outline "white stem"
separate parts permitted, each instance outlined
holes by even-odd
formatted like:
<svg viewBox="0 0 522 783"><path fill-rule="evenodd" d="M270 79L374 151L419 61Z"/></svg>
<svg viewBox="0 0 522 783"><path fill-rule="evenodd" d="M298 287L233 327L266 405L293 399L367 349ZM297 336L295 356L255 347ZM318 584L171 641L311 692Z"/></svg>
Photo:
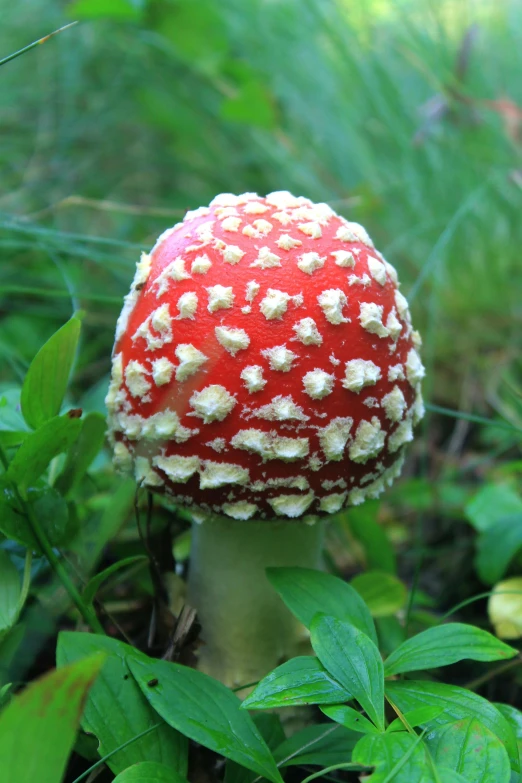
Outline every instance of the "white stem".
<svg viewBox="0 0 522 783"><path fill-rule="evenodd" d="M189 577L188 602L197 609L202 629L198 668L232 687L256 681L284 660L299 653L307 643L307 632L291 614L267 579L265 571L267 567L295 566L313 568L320 568L323 533L323 525L319 522L311 526L300 522L242 522L217 518L193 526Z"/></svg>

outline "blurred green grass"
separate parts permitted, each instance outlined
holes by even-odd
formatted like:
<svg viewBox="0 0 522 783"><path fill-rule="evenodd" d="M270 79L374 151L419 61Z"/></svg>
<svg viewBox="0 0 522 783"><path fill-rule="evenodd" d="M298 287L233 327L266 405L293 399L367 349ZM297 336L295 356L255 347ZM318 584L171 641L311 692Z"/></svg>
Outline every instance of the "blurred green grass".
<svg viewBox="0 0 522 783"><path fill-rule="evenodd" d="M429 398L440 404L490 415L492 410L511 411L503 396L520 388L522 245L522 20L516 0L336 0L169 0L78 0L67 5L49 0L22 0L2 7L0 58L76 17L82 23L0 69L0 382L16 385L40 344L77 308L85 311L83 343L75 378L75 394L94 408L101 406L116 318L140 251L186 210L206 203L218 192L289 190L320 200L367 226L377 245L397 268L425 341Z"/></svg>

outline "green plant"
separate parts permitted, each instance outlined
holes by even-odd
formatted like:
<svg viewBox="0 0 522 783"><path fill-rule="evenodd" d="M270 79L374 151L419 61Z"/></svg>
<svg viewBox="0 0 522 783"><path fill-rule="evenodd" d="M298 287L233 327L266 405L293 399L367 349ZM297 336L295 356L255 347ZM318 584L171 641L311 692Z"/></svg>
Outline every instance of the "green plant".
<svg viewBox="0 0 522 783"><path fill-rule="evenodd" d="M166 225L221 191L264 193L284 187L323 202L367 226L399 273L424 338L431 388L425 429L409 460L406 477L385 496L334 520L324 541L327 570L344 578L331 589L326 614L349 626L349 645L353 645L355 620L388 663L404 643L417 644L446 617L487 629L487 599L494 629L520 647L520 604L501 604L519 596L520 426L520 82L522 19L515 0L475 3L440 0L295 1L81 0L66 9L83 23L16 59L8 54L64 24L64 5L42 0L21 0L2 7L0 89L2 191L0 201L0 443L5 453L0 475L0 777L70 783L96 776L105 781L184 780L187 744L191 755L190 779L225 777L226 783L247 783L262 774L186 738L148 700L137 680L161 655L190 662L197 630L188 612L180 614L191 541L183 515L114 476L102 444L113 327L135 258ZM282 776L293 783L315 776L351 782L370 774L375 781L498 781L505 777L506 757L494 737L500 737L515 763L513 736L522 745L519 655L497 663L465 660L442 669L394 674L384 680L384 691L411 725L413 735L387 701L384 710L387 731L375 734L381 696L372 685L370 714L315 656L305 656L286 662L297 689L309 685L308 726L285 738L282 724L294 710L255 710L252 719ZM51 335L82 309L82 335L66 395L54 393L60 373L48 365L39 387L45 410L20 409L21 388L32 358ZM111 647L92 689L103 713L94 736L80 729L79 685L91 664L84 656L78 663L75 698L70 699L68 673L29 684L53 666L58 630L61 650ZM328 590L309 572L300 576L325 613ZM60 422L81 407L79 436L58 454L60 426L72 440L79 425ZM35 516L51 546L52 569L30 523ZM156 680L182 677L186 669L160 661ZM318 712L321 700L335 695L338 706L329 717ZM219 691L235 720L247 710ZM101 623L109 635L85 634L90 622ZM208 746L234 744L227 731ZM274 675L290 698L284 669ZM97 713L88 699L83 726ZM478 746L491 750L489 770ZM199 704L205 697L185 683ZM15 464L6 484L4 464ZM263 748L265 767L274 768ZM375 649L363 639L366 655Z"/></svg>
<svg viewBox="0 0 522 783"><path fill-rule="evenodd" d="M262 709L317 704L326 716L361 736L345 766L375 767L371 780L409 783L413 780L440 781L511 781L511 767L517 774L521 769L516 735L517 721L506 705L494 705L466 689L432 680L398 679L397 675L439 668L466 659L487 661L512 659L518 652L481 629L456 622L435 626L404 641L382 663L376 631L370 612L355 590L335 577L317 572L309 574L299 569L274 569L270 574L272 582L287 605L310 630L312 646L317 656L292 659L264 678L242 704L243 709ZM385 712L386 701L396 717L388 722Z"/></svg>

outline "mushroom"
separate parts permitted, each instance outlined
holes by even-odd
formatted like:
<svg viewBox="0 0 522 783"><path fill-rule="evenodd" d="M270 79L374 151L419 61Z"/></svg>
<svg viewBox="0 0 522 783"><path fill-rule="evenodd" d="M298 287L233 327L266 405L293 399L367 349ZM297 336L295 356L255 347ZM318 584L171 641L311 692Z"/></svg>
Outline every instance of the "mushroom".
<svg viewBox="0 0 522 783"><path fill-rule="evenodd" d="M116 467L133 471L138 482L150 490L166 493L179 506L187 507L194 520L189 578L189 602L197 608L203 631L199 667L232 686L254 681L298 649L304 635L266 579L266 566L320 567L323 518L377 496L401 473L404 446L413 439L412 428L424 414L420 386L424 371L419 355L420 337L412 328L407 300L399 291L396 271L375 248L364 227L337 215L329 206L281 191L266 196L221 194L207 206L187 213L183 221L161 234L150 254L143 254L117 325L107 406Z"/></svg>

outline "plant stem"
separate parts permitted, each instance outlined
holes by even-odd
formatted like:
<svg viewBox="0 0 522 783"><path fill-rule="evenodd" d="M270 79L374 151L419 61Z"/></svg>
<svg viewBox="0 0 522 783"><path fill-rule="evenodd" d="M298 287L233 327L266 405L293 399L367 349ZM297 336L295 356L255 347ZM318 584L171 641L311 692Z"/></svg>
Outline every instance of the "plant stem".
<svg viewBox="0 0 522 783"><path fill-rule="evenodd" d="M25 512L34 536L53 570L59 579L84 620L90 627L94 633L106 634L94 610L84 602L80 593L70 576L61 559L57 556L29 503L25 503Z"/></svg>
<svg viewBox="0 0 522 783"><path fill-rule="evenodd" d="M266 577L265 568L282 566L320 568L323 531L321 522L311 526L300 522L239 521L215 518L193 525L188 594L188 603L197 609L202 628L198 668L233 688L257 681L283 660L308 650L309 640L308 633L287 608Z"/></svg>
<svg viewBox="0 0 522 783"><path fill-rule="evenodd" d="M473 691L488 682L492 679L512 669L522 665L522 656L520 654L513 659L495 668L475 679L465 685L466 688Z"/></svg>
<svg viewBox="0 0 522 783"><path fill-rule="evenodd" d="M356 763L348 762L344 763L340 763L326 767L310 775L303 780L302 783L310 783L311 781L324 776L328 773L334 771L343 769L350 770L364 771L371 769Z"/></svg>
<svg viewBox="0 0 522 783"><path fill-rule="evenodd" d="M15 483L11 482L15 495L28 521L32 533L44 555L86 623L95 633L106 634L94 610L86 604L76 586L71 579L67 570L51 545L48 538L31 506L22 495ZM0 460L7 474L9 461L3 447L0 442Z"/></svg>
<svg viewBox="0 0 522 783"><path fill-rule="evenodd" d="M9 55L0 60L0 66L5 64L39 45L44 43L52 37L79 23L74 21L58 29Z"/></svg>

